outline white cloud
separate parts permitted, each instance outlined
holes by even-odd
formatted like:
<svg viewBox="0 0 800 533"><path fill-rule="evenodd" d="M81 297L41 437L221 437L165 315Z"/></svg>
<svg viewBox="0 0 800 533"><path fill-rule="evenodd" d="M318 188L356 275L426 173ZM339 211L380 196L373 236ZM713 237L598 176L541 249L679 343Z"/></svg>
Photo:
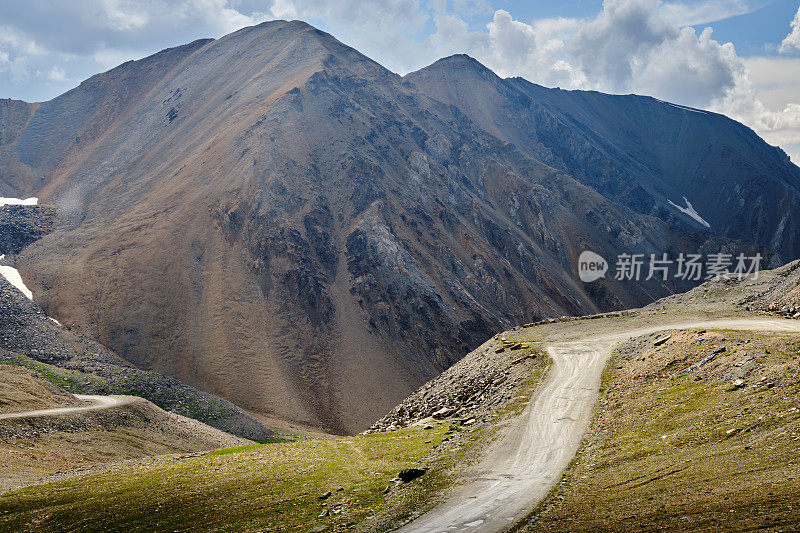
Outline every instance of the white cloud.
<svg viewBox="0 0 800 533"><path fill-rule="evenodd" d="M357 49L366 55L375 59L391 70L405 72L419 65L420 58L430 58L420 47L417 37L425 28L429 15L418 0L395 0L388 2L375 2L363 0L339 0L334 2L326 0L275 0L269 12L274 18L291 19L302 19L314 24L319 24L343 42ZM462 4L466 8L477 4Z"/></svg>
<svg viewBox="0 0 800 533"><path fill-rule="evenodd" d="M31 37L25 33L11 26L3 25L0 28L0 73L4 74L14 83L23 83L31 78L30 69L30 58L45 55L46 51Z"/></svg>
<svg viewBox="0 0 800 533"><path fill-rule="evenodd" d="M67 81L66 72L62 67L55 66L48 71L44 72L38 71L37 74L39 77L47 79L48 81L60 83Z"/></svg>
<svg viewBox="0 0 800 533"><path fill-rule="evenodd" d="M590 89L611 92L644 94L680 104L722 112L752 127L769 142L783 146L797 162L800 155L800 107L797 103L800 80L800 64L753 63L749 65L737 55L733 44L715 41L709 27L698 34L692 27L680 27L675 21L680 13L684 23L713 18L723 18L753 9L742 2L709 2L693 5L691 13L683 4L665 4L657 0L606 0L600 13L592 19L542 19L529 24L515 19L506 10L498 10L484 32L468 32L466 23L453 13L438 12L435 18L437 29L427 43L440 55L461 52L469 53L500 74L506 76L522 76L537 83L573 89ZM762 92L770 102L762 102Z"/></svg>
<svg viewBox="0 0 800 533"><path fill-rule="evenodd" d="M677 27L692 26L703 24L707 24L740 15L750 13L763 6L764 2L754 3L741 0L707 0L702 2L685 3L681 2L669 2L662 5L660 11L665 20Z"/></svg>
<svg viewBox="0 0 800 533"><path fill-rule="evenodd" d="M779 53L788 53L800 50L800 6L791 23L791 31L783 40L779 47Z"/></svg>
<svg viewBox="0 0 800 533"><path fill-rule="evenodd" d="M12 50L16 53L23 55L42 55L46 53L45 49L37 43L35 39L23 32L12 26L6 25L0 26L0 45L4 48Z"/></svg>
<svg viewBox="0 0 800 533"><path fill-rule="evenodd" d="M141 58L168 47L186 43L202 37L218 37L242 27L258 23L271 17L257 9L266 10L265 0L87 0L80 2L68 2L17 0L3 0L3 18L0 24L0 52L6 59L0 63L0 85L4 97L16 97L31 100L47 99L70 88L76 82L128 60ZM234 6L240 7L252 4L246 15ZM60 76L55 67L64 69L64 76Z"/></svg>
<svg viewBox="0 0 800 533"><path fill-rule="evenodd" d="M98 20L106 22L109 28L119 31L128 31L143 27L151 20L144 4L139 2L126 0L100 0L98 7L106 15Z"/></svg>
<svg viewBox="0 0 800 533"><path fill-rule="evenodd" d="M710 29L697 34L691 27L680 29L665 19L660 10L664 6L657 0L606 0L602 10L594 19L584 20L564 18L539 20L530 24L515 19L505 10L496 11L485 32L468 32L466 25L456 15L439 13L435 19L437 31L428 42L439 55L458 51L470 53L501 75L520 75L538 83L576 89L592 89L613 92L639 92L687 105L702 106L724 96L735 84L737 77L742 75L743 67L732 45L719 43L712 38Z"/></svg>
<svg viewBox="0 0 800 533"><path fill-rule="evenodd" d="M796 89L800 84L800 58L757 57L744 60L746 70L735 86L725 97L712 104L711 109L725 114L751 127L769 143L781 146L792 158L795 163L800 163L800 95Z"/></svg>

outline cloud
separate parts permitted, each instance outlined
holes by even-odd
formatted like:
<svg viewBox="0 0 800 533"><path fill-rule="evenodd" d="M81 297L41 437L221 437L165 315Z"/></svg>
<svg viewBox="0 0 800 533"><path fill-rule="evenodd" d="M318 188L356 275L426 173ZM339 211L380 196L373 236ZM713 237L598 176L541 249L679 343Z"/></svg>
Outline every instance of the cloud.
<svg viewBox="0 0 800 533"><path fill-rule="evenodd" d="M39 77L47 79L48 81L60 83L67 81L66 72L63 67L55 67L51 68L48 72L44 73L40 71L36 73Z"/></svg>
<svg viewBox="0 0 800 533"><path fill-rule="evenodd" d="M660 11L664 4L656 0L606 0L601 11L595 18L586 20L569 18L543 19L530 24L515 19L506 10L496 10L486 32L468 32L466 24L451 13L438 13L435 19L437 29L428 42L440 54L466 51L502 75L518 75L539 83L573 89L590 89L621 93L638 92L693 106L706 106L731 90L744 69L732 45L715 41L709 28L698 34L690 26L680 29L666 19Z"/></svg>
<svg viewBox="0 0 800 533"><path fill-rule="evenodd" d="M779 53L789 53L800 50L800 6L791 23L791 30L781 43L779 47Z"/></svg>
<svg viewBox="0 0 800 533"><path fill-rule="evenodd" d="M142 9L140 3L123 0L102 0L97 7L102 10L105 17L102 17L98 20L106 21L109 27L118 31L128 31L145 27L151 19L148 12Z"/></svg>
<svg viewBox="0 0 800 533"><path fill-rule="evenodd" d="M458 52L468 52L500 74L506 76L521 76L538 83L572 89L588 89L619 93L638 93L685 105L722 112L752 127L769 142L784 146L796 162L800 161L800 107L796 87L800 85L800 64L781 64L765 61L748 65L737 53L733 45L716 41L709 27L698 33L690 26L679 27L675 20L680 19L687 23L708 18L732 16L753 9L742 2L708 2L693 6L690 13L684 4L665 4L657 0L606 0L598 16L587 19L543 19L529 23L514 19L508 11L498 9L484 32L469 32L466 23L451 12L438 12L434 18L437 29L427 42L440 55ZM760 97L770 91L772 102L765 103ZM777 88L775 80L783 80Z"/></svg>
<svg viewBox="0 0 800 533"><path fill-rule="evenodd" d="M419 65L420 58L431 59L421 48L419 36L424 30L430 16L419 0L395 0L388 2L377 2L362 0L275 0L270 10L271 17L282 19L302 19L318 25L342 41L378 61L391 70L405 72ZM480 3L467 2L460 4L465 10L480 8Z"/></svg>
<svg viewBox="0 0 800 533"><path fill-rule="evenodd" d="M16 97L31 100L44 100L68 89L76 82L128 60L141 58L168 47L189 42L202 37L217 37L248 25L255 24L271 17L259 10L266 3L260 0L236 0L240 9L252 3L246 14L233 7L229 0L86 0L79 2L4 0L2 22L0 26L0 54L4 59L0 64L0 85L5 97ZM56 67L63 70L64 75L60 76Z"/></svg>
<svg viewBox="0 0 800 533"><path fill-rule="evenodd" d="M663 4L660 9L662 17L676 27L693 26L710 23L753 12L763 6L765 2L753 4L742 0L707 0L703 2L694 2L689 4L680 2L671 2Z"/></svg>
<svg viewBox="0 0 800 533"><path fill-rule="evenodd" d="M800 84L800 58L758 57L744 60L746 70L734 89L721 99L711 106L712 110L725 114L751 127L769 143L781 146L791 157L795 163L800 163L800 98L797 93L797 88Z"/></svg>

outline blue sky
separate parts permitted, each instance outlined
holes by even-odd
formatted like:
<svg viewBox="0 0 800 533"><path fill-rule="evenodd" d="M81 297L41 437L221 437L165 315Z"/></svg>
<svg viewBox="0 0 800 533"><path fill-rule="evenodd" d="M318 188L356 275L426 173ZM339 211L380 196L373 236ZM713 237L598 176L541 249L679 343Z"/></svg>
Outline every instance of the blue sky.
<svg viewBox="0 0 800 533"><path fill-rule="evenodd" d="M438 58L455 53L468 53L503 76L521 76L543 85L611 92L645 94L681 104L724 113L752 127L770 143L779 145L800 162L800 0L607 0L603 1L441 0L335 0L82 0L74 3L57 0L0 0L0 97L37 101L54 98L94 74L127 61L202 37L218 37L247 25L278 18L307 20L400 74L425 66Z"/></svg>

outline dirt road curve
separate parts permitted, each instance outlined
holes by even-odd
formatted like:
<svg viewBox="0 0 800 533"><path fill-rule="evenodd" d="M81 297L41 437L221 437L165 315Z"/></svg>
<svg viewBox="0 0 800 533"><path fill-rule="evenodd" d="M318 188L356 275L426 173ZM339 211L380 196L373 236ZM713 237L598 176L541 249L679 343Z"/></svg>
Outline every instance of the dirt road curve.
<svg viewBox="0 0 800 533"><path fill-rule="evenodd" d="M581 340L550 345L547 350L553 360L553 365L545 382L523 412L488 451L470 480L452 493L446 502L402 528L401 532L426 532L474 531L482 533L505 530L529 514L550 491L574 456L589 426L593 406L598 398L601 375L615 345L628 339L668 329L711 328L768 331L800 331L800 323L781 319L721 319L710 321L686 322L629 330L611 335L589 337Z"/></svg>
<svg viewBox="0 0 800 533"><path fill-rule="evenodd" d="M74 407L57 408L6 414L0 414L0 420L8 419L52 416L107 409L124 405L131 403L134 399L130 397L104 396L84 395L75 395L75 397L87 403L87 405Z"/></svg>

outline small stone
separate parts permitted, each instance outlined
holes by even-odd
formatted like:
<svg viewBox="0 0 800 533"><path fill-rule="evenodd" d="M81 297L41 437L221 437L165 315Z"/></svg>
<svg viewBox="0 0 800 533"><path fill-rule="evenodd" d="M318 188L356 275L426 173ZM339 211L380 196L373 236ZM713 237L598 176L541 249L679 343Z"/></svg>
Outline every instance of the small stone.
<svg viewBox="0 0 800 533"><path fill-rule="evenodd" d="M733 383L734 388L738 389L746 386L746 382L742 379L736 379Z"/></svg>
<svg viewBox="0 0 800 533"><path fill-rule="evenodd" d="M318 518L322 518L330 515L329 511L326 509L324 509L320 514L318 517Z"/></svg>
<svg viewBox="0 0 800 533"><path fill-rule="evenodd" d="M671 337L671 335L666 335L666 336L659 338L654 341L654 346L658 347L662 345L668 341Z"/></svg>
<svg viewBox="0 0 800 533"><path fill-rule="evenodd" d="M332 491L328 491L321 495L320 495L318 499L323 500L327 499L332 495Z"/></svg>

